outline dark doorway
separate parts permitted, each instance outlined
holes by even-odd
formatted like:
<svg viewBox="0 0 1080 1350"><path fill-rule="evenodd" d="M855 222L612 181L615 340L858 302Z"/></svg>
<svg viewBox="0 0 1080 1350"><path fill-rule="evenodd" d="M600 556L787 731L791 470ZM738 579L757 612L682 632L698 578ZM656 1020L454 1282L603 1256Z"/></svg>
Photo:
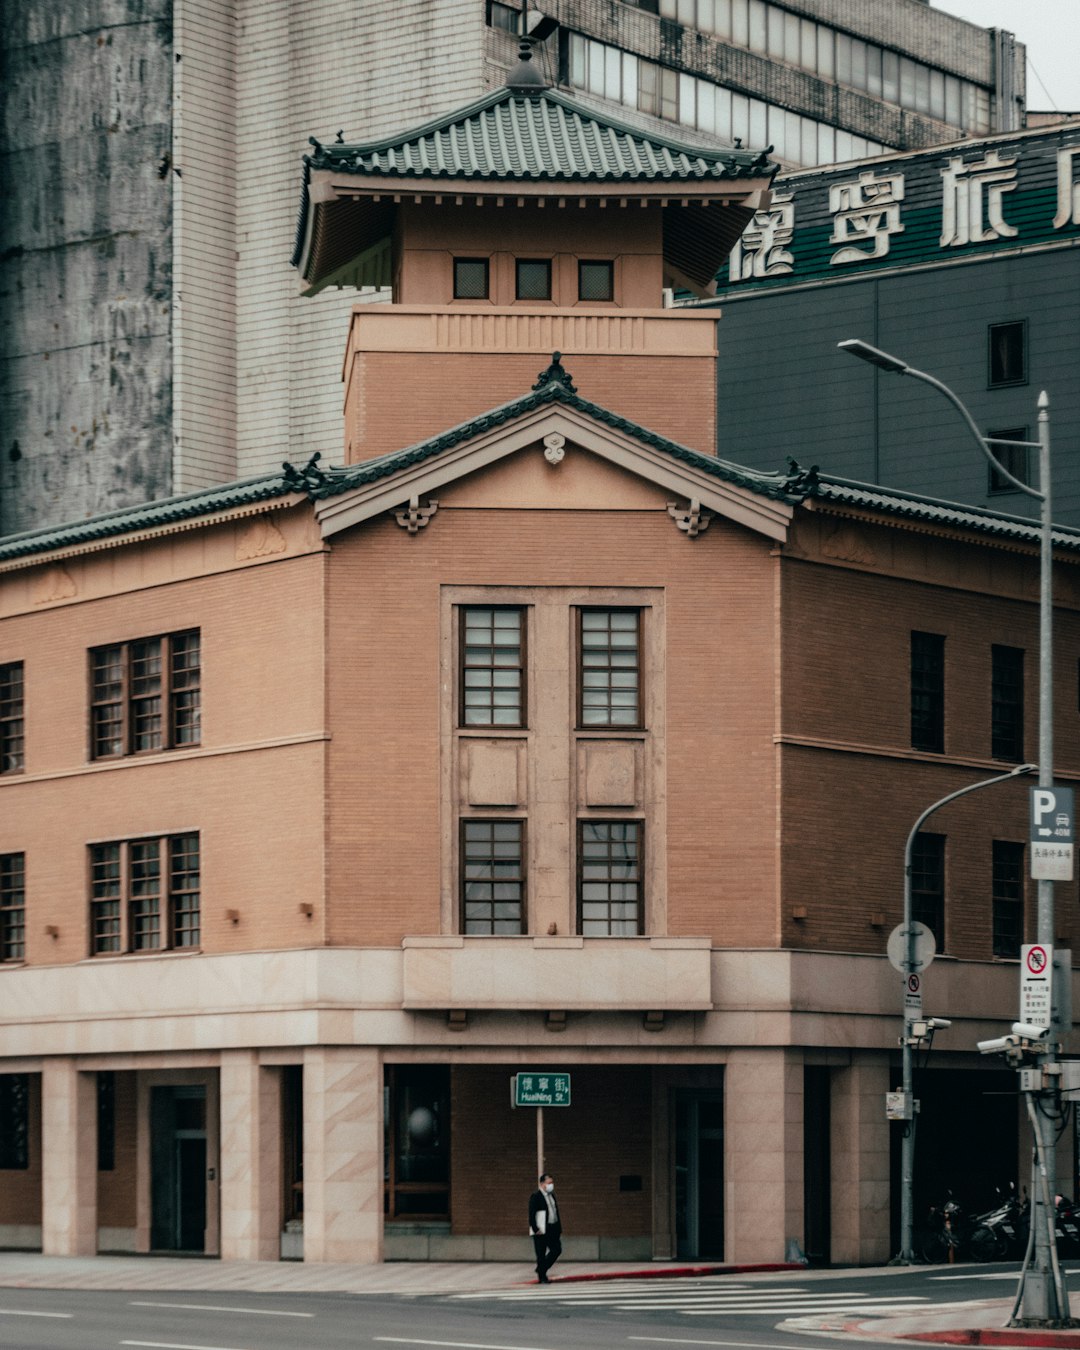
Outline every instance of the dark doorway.
<svg viewBox="0 0 1080 1350"><path fill-rule="evenodd" d="M151 1246L155 1251L204 1252L207 1209L206 1095L204 1086L153 1087L151 1098Z"/></svg>
<svg viewBox="0 0 1080 1350"><path fill-rule="evenodd" d="M675 1094L675 1193L677 1254L680 1259L722 1258L724 1250L723 1123L723 1100L721 1092L684 1090Z"/></svg>
<svg viewBox="0 0 1080 1350"><path fill-rule="evenodd" d="M804 1069L804 1240L805 1252L811 1264L824 1265L831 1261L831 1120L830 1105L831 1071L826 1067L807 1065Z"/></svg>
<svg viewBox="0 0 1080 1350"><path fill-rule="evenodd" d="M1015 1073L1008 1070L923 1070L915 1072L914 1094L920 1105L917 1123L915 1159L914 1218L917 1239L930 1205L938 1205L950 1194L971 1215L996 1205L996 1187L1005 1187L1011 1181L1026 1186L1030 1178L1017 1176L1019 1141L1018 1097ZM893 1249L898 1250L899 1236L901 1123L891 1126Z"/></svg>

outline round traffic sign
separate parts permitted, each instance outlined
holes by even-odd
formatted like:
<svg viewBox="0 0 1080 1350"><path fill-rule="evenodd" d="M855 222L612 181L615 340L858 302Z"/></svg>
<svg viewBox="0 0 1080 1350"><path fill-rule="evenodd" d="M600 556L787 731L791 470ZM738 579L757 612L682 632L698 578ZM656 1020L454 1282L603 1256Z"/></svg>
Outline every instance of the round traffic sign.
<svg viewBox="0 0 1080 1350"><path fill-rule="evenodd" d="M1034 975L1041 975L1045 972L1047 965L1047 953L1045 947L1038 945L1032 945L1027 952L1026 965L1029 972Z"/></svg>
<svg viewBox="0 0 1080 1350"><path fill-rule="evenodd" d="M910 970L916 972L924 970L931 964L936 953L936 943L932 931L917 920L911 923L912 945L912 960L909 967L908 958L908 929L902 924L897 926L890 934L887 945L887 955L891 965L899 972L906 973Z"/></svg>

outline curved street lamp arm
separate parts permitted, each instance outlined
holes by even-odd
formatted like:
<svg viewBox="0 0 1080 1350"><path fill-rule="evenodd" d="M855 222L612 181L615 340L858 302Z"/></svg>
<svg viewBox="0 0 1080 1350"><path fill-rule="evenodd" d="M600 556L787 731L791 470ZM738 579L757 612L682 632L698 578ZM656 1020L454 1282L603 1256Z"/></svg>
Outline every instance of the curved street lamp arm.
<svg viewBox="0 0 1080 1350"><path fill-rule="evenodd" d="M968 785L942 798L923 811L914 824L909 834L905 848L905 874L910 877L911 863L914 840L925 821L940 808L969 793L1013 778L1038 772L1038 764L1024 763L1004 774ZM905 924L910 927L910 914L905 913Z"/></svg>
<svg viewBox="0 0 1080 1350"><path fill-rule="evenodd" d="M1011 473L994 454L987 439L982 435L967 408L955 393L945 384L927 373L911 367L906 367L903 371L897 372L911 376L932 386L944 395L957 410L974 437L982 453L995 470L1019 490L1038 500L1043 500L1043 492L1023 482ZM1008 442L995 441L996 445Z"/></svg>

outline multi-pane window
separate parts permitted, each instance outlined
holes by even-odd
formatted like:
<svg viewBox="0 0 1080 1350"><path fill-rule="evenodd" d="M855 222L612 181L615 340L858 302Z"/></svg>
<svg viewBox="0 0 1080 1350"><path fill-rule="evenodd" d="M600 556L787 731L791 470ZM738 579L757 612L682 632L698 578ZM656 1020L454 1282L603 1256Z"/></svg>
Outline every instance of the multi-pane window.
<svg viewBox="0 0 1080 1350"><path fill-rule="evenodd" d="M517 607L468 606L461 610L460 725L467 727L523 727L526 721L525 684L525 611Z"/></svg>
<svg viewBox="0 0 1080 1350"><path fill-rule="evenodd" d="M995 458L1010 475L1021 483L1031 485L1031 474L1029 452L1026 445L1008 445L992 444L990 448ZM992 494L1016 492L1020 489L992 464L988 468L988 492ZM993 441L1010 441L1019 442L1028 440L1028 428L1024 426L990 431L989 438Z"/></svg>
<svg viewBox="0 0 1080 1350"><path fill-rule="evenodd" d="M612 301L614 297L614 266L612 261L579 261L578 267L579 275L579 299L587 301Z"/></svg>
<svg viewBox="0 0 1080 1350"><path fill-rule="evenodd" d="M944 923L945 895L945 835L920 832L915 837L912 852L911 892L913 920L924 924L934 935L938 952L944 951L945 927Z"/></svg>
<svg viewBox="0 0 1080 1350"><path fill-rule="evenodd" d="M641 637L640 611L633 609L580 609L579 614L579 692L578 705L579 725L584 728L601 727L640 727L643 723L641 697Z"/></svg>
<svg viewBox="0 0 1080 1350"><path fill-rule="evenodd" d="M994 644L992 648L991 709L991 753L993 758L1020 762L1024 757L1024 649Z"/></svg>
<svg viewBox="0 0 1080 1350"><path fill-rule="evenodd" d="M462 928L465 934L520 934L525 931L524 821L511 819L493 820L466 819L462 823L461 846Z"/></svg>
<svg viewBox="0 0 1080 1350"><path fill-rule="evenodd" d="M990 325L988 329L988 383L991 388L1001 386L1027 383L1027 324L1025 319L1006 323Z"/></svg>
<svg viewBox="0 0 1080 1350"><path fill-rule="evenodd" d="M516 298L520 300L551 300L551 260L540 260L518 259L516 263Z"/></svg>
<svg viewBox="0 0 1080 1350"><path fill-rule="evenodd" d="M25 956L25 856L22 852L0 855L0 961L22 961Z"/></svg>
<svg viewBox="0 0 1080 1350"><path fill-rule="evenodd" d="M994 957L1019 958L1023 935L1024 877L1024 844L1016 842L994 840L992 844L992 940Z"/></svg>
<svg viewBox="0 0 1080 1350"><path fill-rule="evenodd" d="M455 299L486 299L489 295L489 261L485 258L455 258L453 263L454 273L454 281L453 294Z"/></svg>
<svg viewBox="0 0 1080 1350"><path fill-rule="evenodd" d="M569 33L569 84L599 97L621 103L640 112L694 128L731 144L737 138L754 146L773 145L776 157L795 165L828 164L883 153L888 148L879 143L682 72L575 33Z"/></svg>
<svg viewBox="0 0 1080 1350"><path fill-rule="evenodd" d="M90 903L91 949L96 954L197 947L200 940L200 867L198 834L183 835L97 844L90 848Z"/></svg>
<svg viewBox="0 0 1080 1350"><path fill-rule="evenodd" d="M944 639L943 635L911 631L911 744L913 749L934 753L942 753L944 749Z"/></svg>
<svg viewBox="0 0 1080 1350"><path fill-rule="evenodd" d="M581 820L579 824L578 853L578 896L580 933L585 936L632 936L643 932L642 860L643 848L643 822L637 820L617 821Z"/></svg>
<svg viewBox="0 0 1080 1350"><path fill-rule="evenodd" d="M29 1166L29 1074L0 1074L0 1170L26 1170Z"/></svg>
<svg viewBox="0 0 1080 1350"><path fill-rule="evenodd" d="M93 649L90 654L91 708L91 757L96 759L179 748L200 743L200 636L198 630Z"/></svg>
<svg viewBox="0 0 1080 1350"><path fill-rule="evenodd" d="M20 772L24 766L24 678L22 661L0 665L0 773L11 773Z"/></svg>

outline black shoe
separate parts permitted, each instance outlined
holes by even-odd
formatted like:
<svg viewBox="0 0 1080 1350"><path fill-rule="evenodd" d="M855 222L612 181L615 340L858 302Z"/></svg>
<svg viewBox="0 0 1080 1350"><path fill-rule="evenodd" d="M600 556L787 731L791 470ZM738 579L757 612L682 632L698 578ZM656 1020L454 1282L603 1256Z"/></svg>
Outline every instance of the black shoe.
<svg viewBox="0 0 1080 1350"><path fill-rule="evenodd" d="M545 1274L538 1275L538 1283L543 1284L548 1284L551 1282Z"/></svg>

